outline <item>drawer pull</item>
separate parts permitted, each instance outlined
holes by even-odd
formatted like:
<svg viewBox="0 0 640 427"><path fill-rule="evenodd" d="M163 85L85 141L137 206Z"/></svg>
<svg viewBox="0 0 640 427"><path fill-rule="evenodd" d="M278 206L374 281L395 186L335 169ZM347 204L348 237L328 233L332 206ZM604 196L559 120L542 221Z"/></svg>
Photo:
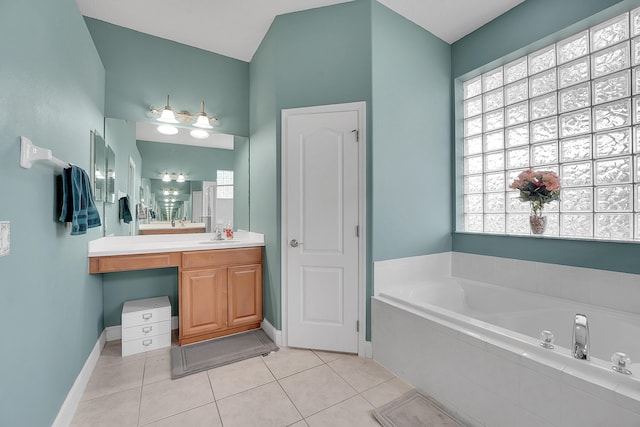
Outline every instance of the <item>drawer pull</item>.
<svg viewBox="0 0 640 427"><path fill-rule="evenodd" d="M152 317L152 313L144 313L142 316L143 319L146 320L151 319Z"/></svg>
<svg viewBox="0 0 640 427"><path fill-rule="evenodd" d="M151 332L153 328L152 326L146 326L148 327L143 327L142 332L146 334L147 333Z"/></svg>
<svg viewBox="0 0 640 427"><path fill-rule="evenodd" d="M153 341L152 339L147 339L149 340L144 340L142 343L144 347L151 345Z"/></svg>

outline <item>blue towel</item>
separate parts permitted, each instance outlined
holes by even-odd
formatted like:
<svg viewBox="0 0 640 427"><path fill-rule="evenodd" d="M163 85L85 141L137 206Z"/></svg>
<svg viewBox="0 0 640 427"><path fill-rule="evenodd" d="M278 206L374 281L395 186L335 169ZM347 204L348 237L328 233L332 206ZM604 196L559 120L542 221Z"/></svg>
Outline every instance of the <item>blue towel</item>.
<svg viewBox="0 0 640 427"><path fill-rule="evenodd" d="M132 220L132 215L129 206L129 198L128 196L124 196L119 199L119 219L123 220L127 224L131 222Z"/></svg>
<svg viewBox="0 0 640 427"><path fill-rule="evenodd" d="M74 165L71 165L70 172L66 169L62 174L62 195L61 214L58 220L61 222L67 222L69 217L69 211L71 215L72 228L71 235L77 235L86 234L87 229L101 226L101 220L93 198L92 188L89 176L84 170Z"/></svg>

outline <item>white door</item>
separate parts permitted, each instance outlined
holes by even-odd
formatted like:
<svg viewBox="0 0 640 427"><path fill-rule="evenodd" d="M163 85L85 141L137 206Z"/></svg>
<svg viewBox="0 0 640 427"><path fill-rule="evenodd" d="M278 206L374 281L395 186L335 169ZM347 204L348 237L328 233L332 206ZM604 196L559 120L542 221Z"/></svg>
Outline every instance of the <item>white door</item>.
<svg viewBox="0 0 640 427"><path fill-rule="evenodd" d="M358 352L359 242L358 238L359 204L359 151L358 144L360 111L354 109L346 111L301 114L282 114L286 118L283 130L286 140L282 152L286 159L286 208L286 252L287 312L287 338L288 346L346 352Z"/></svg>

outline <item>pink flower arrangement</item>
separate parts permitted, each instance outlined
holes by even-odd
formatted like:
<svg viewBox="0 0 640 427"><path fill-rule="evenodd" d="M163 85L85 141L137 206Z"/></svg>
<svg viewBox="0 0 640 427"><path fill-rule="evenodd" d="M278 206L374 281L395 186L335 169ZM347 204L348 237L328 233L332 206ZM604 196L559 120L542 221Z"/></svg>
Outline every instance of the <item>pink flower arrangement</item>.
<svg viewBox="0 0 640 427"><path fill-rule="evenodd" d="M511 183L510 188L520 190L520 200L525 202L527 201L531 203L532 209L536 215L539 215L545 204L559 199L560 191L560 180L557 174L551 171L535 171L528 169L519 174L517 178Z"/></svg>

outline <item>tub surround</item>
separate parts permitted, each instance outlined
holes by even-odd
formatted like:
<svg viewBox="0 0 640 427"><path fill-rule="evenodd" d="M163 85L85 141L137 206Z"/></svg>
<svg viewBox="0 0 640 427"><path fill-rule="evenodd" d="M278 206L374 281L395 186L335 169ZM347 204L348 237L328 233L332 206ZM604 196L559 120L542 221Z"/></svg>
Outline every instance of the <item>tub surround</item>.
<svg viewBox="0 0 640 427"><path fill-rule="evenodd" d="M179 344L182 345L258 328L263 320L262 248L264 244L264 235L248 232L237 232L232 240L213 241L210 234L194 234L106 237L89 242L89 270L92 274L174 267L178 273Z"/></svg>
<svg viewBox="0 0 640 427"><path fill-rule="evenodd" d="M515 425L534 426L640 425L640 370L631 365L632 377L612 372L610 362L593 357L591 361L573 359L567 348L545 349L539 346L538 340L468 316L484 303L490 314L499 310L496 305L500 297L487 295L485 291L490 288L499 288L508 295L521 295L526 307L519 313L528 318L537 311L544 317L552 305L573 305L569 310L591 310L604 312L606 317L615 315L614 311L569 301L570 294L585 291L591 304L597 301L611 284L618 290L633 278L620 278L619 273L552 265L531 265L525 261L510 260L455 253L386 261L374 267L375 295L372 301L372 332L373 358L418 389L432 396L469 425L511 426ZM502 286L488 285L473 297L474 290L461 285L472 280L456 278L455 273L477 280L493 277ZM442 287L431 303L421 304L418 297L430 288ZM440 262L449 255L454 276L444 274ZM569 282L570 291L548 298L530 293L559 292ZM554 331L562 342L561 335L570 336L572 319L570 315L564 330ZM594 317L591 328L601 328L604 320ZM539 284L542 278L553 279L553 286ZM530 307L536 300L546 300L541 308ZM624 333L613 325L613 331L600 331L601 334ZM619 313L622 319L639 318L628 313ZM518 315L510 310L515 303L507 302L509 315ZM526 271L534 272L535 279L527 279ZM549 276L544 271L555 271L559 277ZM609 305L621 305L610 300L604 300ZM630 346L623 339L619 345ZM412 277L407 271L420 273ZM626 351L618 348L604 351ZM640 283L635 275L636 289ZM526 285L528 290L520 292Z"/></svg>

